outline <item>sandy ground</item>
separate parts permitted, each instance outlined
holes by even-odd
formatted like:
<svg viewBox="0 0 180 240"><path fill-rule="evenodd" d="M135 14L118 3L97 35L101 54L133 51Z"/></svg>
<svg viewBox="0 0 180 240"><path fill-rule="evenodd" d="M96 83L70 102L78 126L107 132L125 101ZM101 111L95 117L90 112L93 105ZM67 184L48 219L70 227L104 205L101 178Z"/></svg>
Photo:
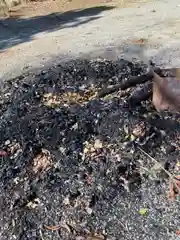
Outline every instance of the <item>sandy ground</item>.
<svg viewBox="0 0 180 240"><path fill-rule="evenodd" d="M148 50L147 52L148 56L155 58L157 64L163 63L165 65L179 65L179 34L180 36L179 26L180 6L177 0L170 1L156 1L144 3L137 2L125 8L111 8L115 4L107 3L103 5L107 7L92 7L86 10L82 9L78 11L71 11L62 13L50 14L46 16L31 16L29 19L24 17L4 20L0 22L0 46L1 54L0 63L1 69L0 74L0 78L4 79L17 76L25 71L36 68L41 68L48 64L55 63L68 58L72 58L82 56L89 58L96 56L104 56L108 58L115 58L126 52L126 48L137 39L145 38L147 40Z"/></svg>

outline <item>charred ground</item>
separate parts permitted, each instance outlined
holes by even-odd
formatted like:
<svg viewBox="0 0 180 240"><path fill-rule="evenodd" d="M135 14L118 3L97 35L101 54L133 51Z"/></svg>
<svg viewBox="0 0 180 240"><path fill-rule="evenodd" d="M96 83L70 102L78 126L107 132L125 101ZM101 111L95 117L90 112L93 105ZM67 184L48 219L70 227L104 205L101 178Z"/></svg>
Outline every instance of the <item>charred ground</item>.
<svg viewBox="0 0 180 240"><path fill-rule="evenodd" d="M100 99L94 97L98 89L110 85L126 81L132 76L143 74L146 68L142 65L132 63L122 60L115 61L99 60L90 61L82 60L75 60L62 65L55 66L37 75L30 74L5 82L1 89L1 99L0 138L1 154L0 183L1 226L0 235L2 239L78 239L169 239L174 236L179 227L179 199L171 204L167 197L169 182L168 176L157 165L154 161L142 153L140 148L160 162L165 169L172 173L178 174L180 137L180 131L179 116L156 112L149 101L144 102L140 105L130 108L127 103L128 98L134 90L129 89L123 93L117 92ZM143 215L139 213L140 208L145 208L147 212Z"/></svg>

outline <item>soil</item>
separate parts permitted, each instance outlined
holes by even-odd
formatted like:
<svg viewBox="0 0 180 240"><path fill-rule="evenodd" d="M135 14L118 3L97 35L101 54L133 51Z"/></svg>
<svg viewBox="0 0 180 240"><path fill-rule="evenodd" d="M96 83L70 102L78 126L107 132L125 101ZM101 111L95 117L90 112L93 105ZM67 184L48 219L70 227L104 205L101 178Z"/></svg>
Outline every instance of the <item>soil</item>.
<svg viewBox="0 0 180 240"><path fill-rule="evenodd" d="M16 6L11 8L8 14L8 17L14 18L21 17L30 17L41 16L50 14L58 12L59 13L63 13L68 11L72 11L78 9L82 9L100 6L104 6L108 5L120 8L130 7L133 3L133 5L140 2L147 2L147 0L125 0L121 1L115 0L85 0L87 1L79 0L66 0L60 1L56 0L38 1L34 0L36 1L31 1L28 3Z"/></svg>
<svg viewBox="0 0 180 240"><path fill-rule="evenodd" d="M167 113L157 113L149 100L133 107L128 106L128 98L135 90L129 89L123 92L117 92L100 99L96 98L96 93L99 88L127 81L132 76L141 75L146 71L146 67L138 63L134 64L124 60L112 61L97 59L92 61L82 60L75 60L43 70L40 74L34 75L29 73L8 81L1 85L0 152L1 157L0 184L1 225L0 230L1 239L6 240L16 239L21 240L30 239L37 240L63 239L87 240L104 239L178 239L179 223L179 197L177 193L173 203L168 197L170 179L167 173L177 175L179 174L180 119L178 114L174 115ZM161 164L162 168L157 163Z"/></svg>

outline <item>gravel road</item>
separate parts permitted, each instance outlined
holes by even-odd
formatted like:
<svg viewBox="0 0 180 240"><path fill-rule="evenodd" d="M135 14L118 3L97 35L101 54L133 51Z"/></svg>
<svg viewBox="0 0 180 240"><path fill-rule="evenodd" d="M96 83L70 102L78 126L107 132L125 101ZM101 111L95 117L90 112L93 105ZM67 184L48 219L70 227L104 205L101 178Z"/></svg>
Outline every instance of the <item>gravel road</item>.
<svg viewBox="0 0 180 240"><path fill-rule="evenodd" d="M14 77L25 71L29 71L36 68L41 68L46 65L70 58L82 56L89 58L96 56L103 56L112 59L126 52L125 48L132 44L135 39L146 38L148 48L147 52L148 56L155 58L157 64L171 65L175 66L179 65L179 59L180 13L180 4L178 0L166 1L153 1L146 3L134 3L131 8L112 8L95 11L91 14L82 12L76 13L76 18L72 18L71 14L68 16L73 19L69 20L67 15L65 20L56 15L51 17L50 24L45 17L40 20L41 26L38 32L36 19L27 20L27 19L0 22L0 30L1 34L0 39L0 64L1 68L0 75L0 79L5 79L10 77ZM60 27L57 25L61 21Z"/></svg>

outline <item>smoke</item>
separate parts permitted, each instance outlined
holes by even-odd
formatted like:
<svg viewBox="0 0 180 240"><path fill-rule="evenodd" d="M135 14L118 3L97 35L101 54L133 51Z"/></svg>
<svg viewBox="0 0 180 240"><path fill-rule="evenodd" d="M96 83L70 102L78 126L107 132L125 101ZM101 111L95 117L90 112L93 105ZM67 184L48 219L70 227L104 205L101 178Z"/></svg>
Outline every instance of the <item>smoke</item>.
<svg viewBox="0 0 180 240"><path fill-rule="evenodd" d="M136 62L141 63L147 66L147 71L150 71L152 67L151 68L150 61L150 60L147 53L147 47L146 43L134 43L130 44L126 47L124 52L123 54L123 58L128 61L136 63Z"/></svg>

